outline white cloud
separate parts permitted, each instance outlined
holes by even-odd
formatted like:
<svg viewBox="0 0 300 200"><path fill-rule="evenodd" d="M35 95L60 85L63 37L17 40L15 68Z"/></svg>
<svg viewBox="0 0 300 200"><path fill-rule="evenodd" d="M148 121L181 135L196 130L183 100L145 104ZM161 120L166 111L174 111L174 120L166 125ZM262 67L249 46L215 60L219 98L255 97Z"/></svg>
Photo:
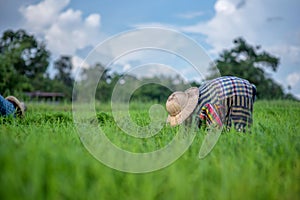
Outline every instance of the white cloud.
<svg viewBox="0 0 300 200"><path fill-rule="evenodd" d="M48 43L48 46L51 50L60 54L74 54L77 49L81 49L88 46L92 45L93 46L100 42L100 35L99 25L100 27L99 21L100 17L96 14L91 15L87 17L85 23L83 20L81 11L76 11L69 9L58 16L57 21L52 24L49 28L45 34L45 38Z"/></svg>
<svg viewBox="0 0 300 200"><path fill-rule="evenodd" d="M67 9L70 0L44 0L37 4L24 7L20 9L21 14L24 16L26 29L42 37L47 42L47 46L54 55L58 55L65 54L74 55L78 49L82 49L88 46L94 46L103 40L103 35L100 31L100 22L101 18L99 14L94 13L84 18L80 10Z"/></svg>
<svg viewBox="0 0 300 200"><path fill-rule="evenodd" d="M255 2L255 0L253 0L253 3L257 9L253 10L252 6L248 4L244 6L243 9L237 9L236 6L238 2L237 1L223 0L218 0L215 5L215 9L216 13L214 17L210 20L206 22L200 22L194 25L182 27L181 30L188 33L197 33L205 35L207 37L206 42L213 47L212 48L211 53L216 54L220 52L225 48L231 45L233 39L237 37L242 36L246 38L250 42L256 42L258 35L258 31L264 23L264 19L266 14L261 15L261 5L260 1ZM248 10L246 9L248 5Z"/></svg>
<svg viewBox="0 0 300 200"><path fill-rule="evenodd" d="M290 62L291 63L300 63L300 46L284 44L276 44L278 45L270 46L269 45L268 50L272 53L276 55L280 56L284 59Z"/></svg>
<svg viewBox="0 0 300 200"><path fill-rule="evenodd" d="M64 28L69 28L74 26L78 26L78 22L80 22L82 17L82 12L78 10L69 9L61 13L57 16L57 19L52 23L59 24L61 26L66 27Z"/></svg>
<svg viewBox="0 0 300 200"><path fill-rule="evenodd" d="M292 87L293 87L299 84L300 80L300 73L295 72L290 74L289 74L286 79L286 80L289 86L290 85Z"/></svg>
<svg viewBox="0 0 300 200"><path fill-rule="evenodd" d="M70 0L58 0L60 1L54 0L46 0L34 5L24 6L23 6L19 9L21 13L24 17L26 22L26 26L30 27L34 31L41 31L46 27L50 25L56 18L59 13L69 4Z"/></svg>
<svg viewBox="0 0 300 200"><path fill-rule="evenodd" d="M205 36L205 42L212 47L209 51L211 56L215 57L225 49L231 48L233 39L239 37L245 38L248 43L255 45L261 45L263 49L280 58L280 65L277 74L271 74L286 88L287 84L294 85L291 90L295 94L300 92L298 74L290 74L299 69L300 61L300 38L299 13L300 1L296 0L291 0L287 2L278 0L253 0L249 1L241 0L217 0L214 7L215 13L214 17L207 21L200 21L194 25L178 27L178 29L186 33L195 33ZM296 79L299 85L295 85Z"/></svg>
<svg viewBox="0 0 300 200"><path fill-rule="evenodd" d="M188 33L197 33L205 35L207 37L206 42L212 46L212 53L216 54L231 45L233 39L240 36L244 37L249 42L253 44L261 44L266 50L270 46L274 46L274 44L279 44L289 46L295 44L294 40L298 41L298 46L300 39L295 33L299 33L300 27L295 25L297 20L294 16L295 6L300 5L297 1L290 1L288 5L285 1L269 0L262 1L258 0L244 1L243 6L239 6L240 2L239 0L218 0L215 4L215 16L206 22L200 22L194 25L181 27L181 30ZM277 19L275 20L269 20L271 19Z"/></svg>
<svg viewBox="0 0 300 200"><path fill-rule="evenodd" d="M219 1L221 0L217 1L215 5L215 9L217 13L230 14L232 14L236 9L236 7L232 1L224 0Z"/></svg>
<svg viewBox="0 0 300 200"><path fill-rule="evenodd" d="M85 20L85 24L90 27L99 27L100 23L100 15L96 14L92 14L88 16Z"/></svg>

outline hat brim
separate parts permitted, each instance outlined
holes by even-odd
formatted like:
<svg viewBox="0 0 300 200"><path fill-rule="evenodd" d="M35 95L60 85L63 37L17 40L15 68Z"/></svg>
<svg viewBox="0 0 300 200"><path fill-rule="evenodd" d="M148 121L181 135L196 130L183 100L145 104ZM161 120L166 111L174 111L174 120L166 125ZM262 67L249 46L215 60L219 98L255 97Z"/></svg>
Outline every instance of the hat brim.
<svg viewBox="0 0 300 200"><path fill-rule="evenodd" d="M167 120L167 124L168 122L171 126L175 126L180 124L188 118L192 113L197 105L199 96L199 89L196 87L192 87L184 91L188 96L188 100L185 106L182 110L181 112L174 116L168 115Z"/></svg>
<svg viewBox="0 0 300 200"><path fill-rule="evenodd" d="M7 98L6 96L6 100L10 101L16 108L17 110L17 116L22 117L25 115L25 107L23 103L19 101L16 97L12 96L8 96Z"/></svg>

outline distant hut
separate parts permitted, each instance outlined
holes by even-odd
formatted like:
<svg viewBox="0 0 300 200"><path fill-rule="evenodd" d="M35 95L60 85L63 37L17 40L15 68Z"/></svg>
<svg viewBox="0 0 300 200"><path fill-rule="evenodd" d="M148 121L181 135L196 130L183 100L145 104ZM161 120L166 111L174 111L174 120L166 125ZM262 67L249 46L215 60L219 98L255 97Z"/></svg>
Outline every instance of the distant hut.
<svg viewBox="0 0 300 200"><path fill-rule="evenodd" d="M30 100L42 101L51 102L58 102L62 101L65 95L63 93L55 92L48 92L36 91L34 92L28 92L24 93L30 98Z"/></svg>

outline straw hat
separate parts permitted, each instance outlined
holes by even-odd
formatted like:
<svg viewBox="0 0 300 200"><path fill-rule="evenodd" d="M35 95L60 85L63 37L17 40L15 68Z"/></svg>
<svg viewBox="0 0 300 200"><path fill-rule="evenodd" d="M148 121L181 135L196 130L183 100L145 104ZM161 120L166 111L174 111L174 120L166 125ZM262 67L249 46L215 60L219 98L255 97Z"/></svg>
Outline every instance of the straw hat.
<svg viewBox="0 0 300 200"><path fill-rule="evenodd" d="M24 103L25 102L20 102L16 97L12 96L8 96L7 98L6 96L6 100L10 101L15 107L16 109L16 115L19 117L23 117L25 114L26 107Z"/></svg>
<svg viewBox="0 0 300 200"><path fill-rule="evenodd" d="M166 108L169 114L167 120L168 124L169 122L171 126L174 126L180 124L190 116L190 115L194 110L197 105L199 96L199 89L196 87L192 87L183 92L179 91L174 92L170 95L166 103Z"/></svg>

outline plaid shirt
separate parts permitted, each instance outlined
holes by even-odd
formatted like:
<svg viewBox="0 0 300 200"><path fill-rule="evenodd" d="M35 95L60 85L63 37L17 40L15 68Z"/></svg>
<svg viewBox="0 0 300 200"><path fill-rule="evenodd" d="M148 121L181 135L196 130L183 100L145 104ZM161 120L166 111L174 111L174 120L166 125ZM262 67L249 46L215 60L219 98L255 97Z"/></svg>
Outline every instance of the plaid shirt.
<svg viewBox="0 0 300 200"><path fill-rule="evenodd" d="M247 81L247 80L236 77L226 76L222 77L220 77L206 82L202 85L199 88L199 98L198 103L201 107L207 103L212 103L210 104L218 103L222 102L224 99L229 98L233 96L243 96L251 98L253 98L254 94L253 93L253 87L256 87Z"/></svg>
<svg viewBox="0 0 300 200"><path fill-rule="evenodd" d="M237 77L224 76L206 82L199 87L199 94L198 105L195 111L201 120L205 120L209 124L217 122L221 126L220 121L225 125L229 127L231 126L231 121L235 123L238 127L238 128L243 127L252 123L252 112L254 99L256 91L255 86L248 81Z"/></svg>

